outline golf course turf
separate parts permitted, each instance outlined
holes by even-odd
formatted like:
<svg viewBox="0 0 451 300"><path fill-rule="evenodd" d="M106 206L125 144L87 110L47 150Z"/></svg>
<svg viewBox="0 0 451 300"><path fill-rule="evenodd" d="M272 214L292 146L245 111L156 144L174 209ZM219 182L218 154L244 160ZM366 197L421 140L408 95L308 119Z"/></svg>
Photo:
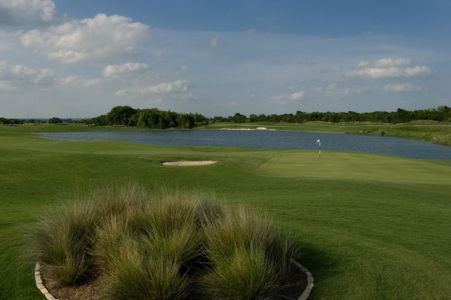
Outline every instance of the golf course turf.
<svg viewBox="0 0 451 300"><path fill-rule="evenodd" d="M110 185L119 185L129 182L140 184L148 189L175 188L213 193L221 200L230 204L243 204L268 213L276 225L291 234L301 249L299 260L312 271L316 280L311 299L451 299L451 161L430 161L357 153L344 153L324 151L320 160L315 151L275 151L244 149L193 147L165 147L119 142L71 142L46 140L35 137L33 131L93 130L85 125L23 125L18 127L0 126L0 299L42 299L33 281L34 262L27 257L27 231L37 219L39 214L71 198L73 194ZM161 160L218 160L217 164L206 166L172 168L161 166Z"/></svg>
<svg viewBox="0 0 451 300"><path fill-rule="evenodd" d="M383 135L416 139L430 141L438 144L451 145L451 122L415 121L407 123L385 123L363 122L348 122L336 123L317 121L309 121L311 122L295 123L273 122L262 122L240 123L224 122L212 123L203 127L206 129L237 128L253 128L264 127L268 129L317 132L344 133L374 135Z"/></svg>

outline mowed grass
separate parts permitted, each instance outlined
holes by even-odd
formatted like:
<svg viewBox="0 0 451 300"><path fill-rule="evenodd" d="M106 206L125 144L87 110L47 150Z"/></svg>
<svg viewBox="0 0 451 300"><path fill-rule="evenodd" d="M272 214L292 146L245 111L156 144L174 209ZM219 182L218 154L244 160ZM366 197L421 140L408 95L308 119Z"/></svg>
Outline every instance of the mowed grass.
<svg viewBox="0 0 451 300"><path fill-rule="evenodd" d="M344 122L336 123L317 121L298 123L291 123L260 122L252 123L212 123L203 128L210 129L233 128L248 128L265 127L269 129L284 130L293 130L317 132L346 133L376 135L383 135L410 138L429 141L440 144L451 145L451 122L415 121L407 123L400 123L396 124L388 123L358 122Z"/></svg>
<svg viewBox="0 0 451 300"><path fill-rule="evenodd" d="M385 156L350 153L324 152L320 161L314 151L276 151L212 148L165 147L113 142L67 142L42 140L32 136L31 132L62 130L91 130L86 127L74 126L32 126L0 127L0 299L42 299L33 284L33 262L28 260L25 234L38 218L40 212L59 204L76 192L113 184L135 182L149 189L164 187L203 191L216 194L217 198L232 205L241 204L269 213L277 226L291 233L301 249L301 261L313 272L316 282L312 299L449 299L451 295L451 167L450 161L424 161ZM160 161L169 159L216 159L221 162L213 166L177 168L161 166Z"/></svg>
<svg viewBox="0 0 451 300"><path fill-rule="evenodd" d="M317 153L310 151L291 151L289 152L279 153L261 165L261 169L268 172L269 176L277 175L283 177L300 177L324 179L338 179L360 181L377 181L393 183L417 184L432 184L447 185L451 186L451 161L436 161L414 160L405 158L380 155L375 155L359 153L348 153L329 151L322 151L321 158Z"/></svg>

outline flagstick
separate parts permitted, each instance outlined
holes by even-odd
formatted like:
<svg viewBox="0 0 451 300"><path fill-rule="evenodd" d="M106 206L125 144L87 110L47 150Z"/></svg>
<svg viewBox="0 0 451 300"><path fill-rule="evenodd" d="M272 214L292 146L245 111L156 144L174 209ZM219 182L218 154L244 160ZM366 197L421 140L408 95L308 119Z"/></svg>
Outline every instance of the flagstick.
<svg viewBox="0 0 451 300"><path fill-rule="evenodd" d="M316 139L318 140L316 141L318 145L318 159L321 159L321 141L320 139Z"/></svg>

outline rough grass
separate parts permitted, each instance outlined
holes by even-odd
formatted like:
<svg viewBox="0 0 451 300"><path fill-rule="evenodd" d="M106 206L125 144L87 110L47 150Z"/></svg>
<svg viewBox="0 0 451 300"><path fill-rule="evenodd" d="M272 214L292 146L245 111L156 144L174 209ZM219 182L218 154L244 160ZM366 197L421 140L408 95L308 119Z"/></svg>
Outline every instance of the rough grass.
<svg viewBox="0 0 451 300"><path fill-rule="evenodd" d="M342 156L325 151L321 160L325 165L317 164L317 153L308 151L260 151L219 148L161 147L127 143L105 142L72 142L50 141L32 137L31 132L62 130L93 130L87 127L46 125L0 128L0 299L41 299L33 281L33 264L21 255L28 251L23 236L35 223L40 212L59 206L68 192L79 189L88 190L101 186L132 181L137 182L150 189L166 186L215 192L218 198L233 204L242 204L267 211L277 226L294 233L295 242L301 244L300 259L314 274L316 283L311 299L447 299L451 293L451 204L450 200L451 188L446 182L451 182L448 172L436 173L435 168L450 170L451 161L427 161L363 154L347 153ZM168 168L161 166L160 161L175 159L210 159L222 161L216 165L199 168ZM274 160L270 171L263 164L272 158L287 159L285 164ZM386 160L386 171L373 171ZM315 176L303 176L302 169L307 173L315 171ZM288 168L289 176L284 176L283 168ZM406 175L416 180L405 180Z"/></svg>
<svg viewBox="0 0 451 300"><path fill-rule="evenodd" d="M44 277L50 278L61 287L86 284L99 278L107 284L105 290L98 291L99 296L115 299L184 299L193 293L198 297L202 295L207 299L265 299L273 295L286 280L290 271L287 264L292 257L293 253L287 239L267 223L248 210L220 206L214 199L205 200L203 195L178 191L174 193L165 192L158 195L150 195L133 184L120 189L110 189L92 194L88 199L75 199L53 212L44 216L32 233L32 249L37 249L33 258L43 265ZM204 284L198 284L200 277ZM222 287L229 287L221 292Z"/></svg>

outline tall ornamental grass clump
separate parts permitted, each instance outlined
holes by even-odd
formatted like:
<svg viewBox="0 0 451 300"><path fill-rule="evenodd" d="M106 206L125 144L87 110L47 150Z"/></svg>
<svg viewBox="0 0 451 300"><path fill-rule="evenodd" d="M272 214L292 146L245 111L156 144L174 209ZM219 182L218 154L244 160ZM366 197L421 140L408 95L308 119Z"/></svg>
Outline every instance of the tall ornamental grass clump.
<svg viewBox="0 0 451 300"><path fill-rule="evenodd" d="M67 285L79 283L89 277L89 273L93 264L92 253L96 227L96 218L93 206L75 203L59 209L44 217L34 228L32 232L32 236L34 243L32 250L32 255L43 265L52 280L56 281L62 285Z"/></svg>
<svg viewBox="0 0 451 300"><path fill-rule="evenodd" d="M87 199L77 199L43 217L32 232L34 258L42 264L45 278L51 280L61 287L86 284L99 279L106 285L99 292L100 296L110 299L220 299L269 299L278 295L290 272L289 262L295 251L287 239L266 222L247 209L224 207L210 197L202 194L167 191L150 195L137 186L131 185L121 189L109 189L94 193Z"/></svg>
<svg viewBox="0 0 451 300"><path fill-rule="evenodd" d="M211 271L204 276L202 283L206 290L215 297L221 299L269 299L280 292L278 283L289 273L290 260L295 253L294 248L287 240L268 223L250 211L243 208L237 209L228 209L222 218L218 218L205 227L206 249L209 258L214 266Z"/></svg>

